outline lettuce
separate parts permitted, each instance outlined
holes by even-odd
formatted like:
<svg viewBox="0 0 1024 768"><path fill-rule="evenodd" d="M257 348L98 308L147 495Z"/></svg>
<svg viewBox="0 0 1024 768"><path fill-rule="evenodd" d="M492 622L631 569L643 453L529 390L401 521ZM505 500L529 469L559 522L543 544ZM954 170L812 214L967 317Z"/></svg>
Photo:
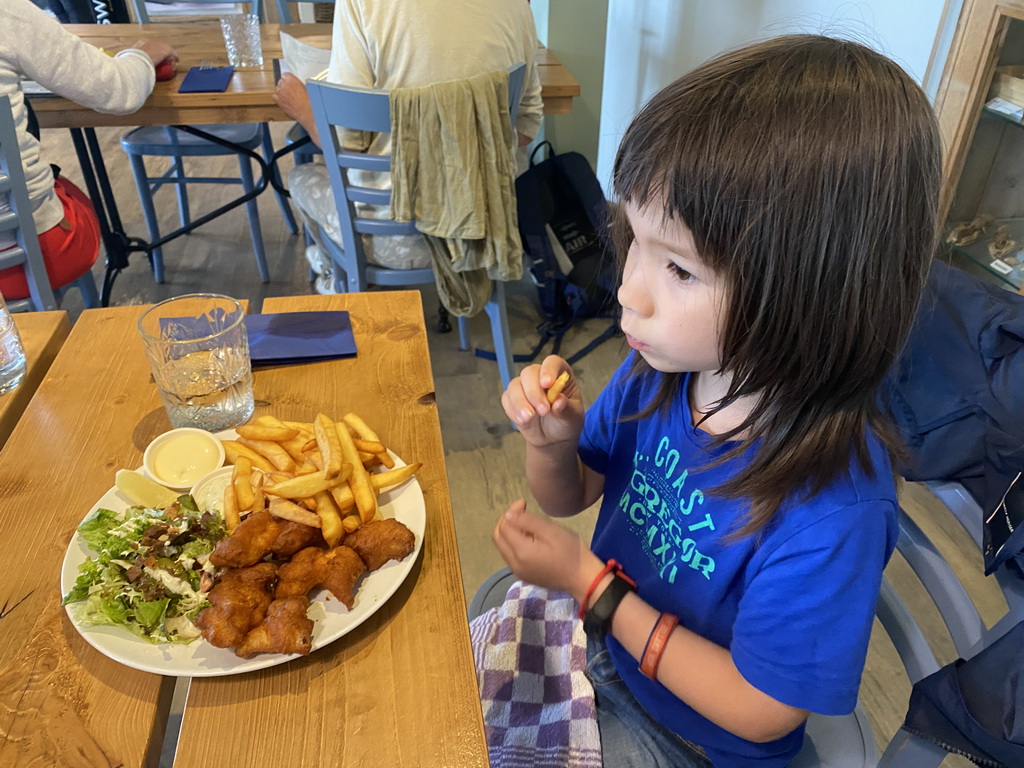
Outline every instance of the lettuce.
<svg viewBox="0 0 1024 768"><path fill-rule="evenodd" d="M122 522L119 514L111 510L102 508L97 510L78 526L78 532L94 551L99 552L105 549L106 541L112 529L118 526Z"/></svg>
<svg viewBox="0 0 1024 768"><path fill-rule="evenodd" d="M170 602L170 598L163 598L163 599L145 602L141 601L134 604L134 612L135 618L141 626L150 629L156 628L162 620Z"/></svg>

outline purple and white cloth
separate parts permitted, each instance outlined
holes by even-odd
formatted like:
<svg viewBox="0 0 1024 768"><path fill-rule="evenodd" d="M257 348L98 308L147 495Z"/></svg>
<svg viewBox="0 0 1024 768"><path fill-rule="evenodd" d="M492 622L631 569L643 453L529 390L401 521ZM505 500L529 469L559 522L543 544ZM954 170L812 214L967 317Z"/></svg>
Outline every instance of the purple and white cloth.
<svg viewBox="0 0 1024 768"><path fill-rule="evenodd" d="M570 596L517 581L509 589L504 603L471 621L470 632L479 681L491 768L603 768L593 689L586 675L586 637L576 612L578 606Z"/></svg>

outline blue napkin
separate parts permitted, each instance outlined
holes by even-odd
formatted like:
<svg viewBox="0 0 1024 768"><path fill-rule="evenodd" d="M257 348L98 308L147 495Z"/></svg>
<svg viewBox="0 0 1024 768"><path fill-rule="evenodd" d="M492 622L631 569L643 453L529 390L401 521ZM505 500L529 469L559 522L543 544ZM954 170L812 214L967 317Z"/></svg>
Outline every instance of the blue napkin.
<svg viewBox="0 0 1024 768"><path fill-rule="evenodd" d="M183 79L178 91L180 93L219 93L225 91L233 75L234 67L229 65L224 67L210 67L206 68L192 67Z"/></svg>
<svg viewBox="0 0 1024 768"><path fill-rule="evenodd" d="M245 319L252 365L283 365L355 356L357 351L348 311L312 311L287 313L247 315Z"/></svg>

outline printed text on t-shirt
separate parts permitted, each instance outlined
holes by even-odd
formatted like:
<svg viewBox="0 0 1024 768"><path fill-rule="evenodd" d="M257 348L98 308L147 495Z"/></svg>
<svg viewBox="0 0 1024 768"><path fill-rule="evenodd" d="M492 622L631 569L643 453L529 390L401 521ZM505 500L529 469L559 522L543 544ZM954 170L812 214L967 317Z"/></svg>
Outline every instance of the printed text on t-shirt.
<svg viewBox="0 0 1024 768"><path fill-rule="evenodd" d="M675 584L681 566L686 565L709 580L715 567L715 559L698 551L696 541L689 535L704 529L715 531L715 526L711 514L703 511L704 493L698 488L683 492L690 470L679 468L679 452L670 446L668 438L662 436L653 457L635 452L632 478L620 501L620 508L628 517L631 527L642 542L643 549L661 577L671 584Z"/></svg>

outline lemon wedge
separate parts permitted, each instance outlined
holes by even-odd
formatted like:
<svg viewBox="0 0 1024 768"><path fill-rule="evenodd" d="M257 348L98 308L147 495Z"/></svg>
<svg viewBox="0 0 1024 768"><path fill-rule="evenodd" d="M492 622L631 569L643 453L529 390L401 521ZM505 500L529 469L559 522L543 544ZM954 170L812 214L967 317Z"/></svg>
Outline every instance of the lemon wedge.
<svg viewBox="0 0 1024 768"><path fill-rule="evenodd" d="M127 470L119 470L116 474L115 484L117 489L128 502L134 506L161 509L173 504L177 499L179 494L151 480L138 472Z"/></svg>

